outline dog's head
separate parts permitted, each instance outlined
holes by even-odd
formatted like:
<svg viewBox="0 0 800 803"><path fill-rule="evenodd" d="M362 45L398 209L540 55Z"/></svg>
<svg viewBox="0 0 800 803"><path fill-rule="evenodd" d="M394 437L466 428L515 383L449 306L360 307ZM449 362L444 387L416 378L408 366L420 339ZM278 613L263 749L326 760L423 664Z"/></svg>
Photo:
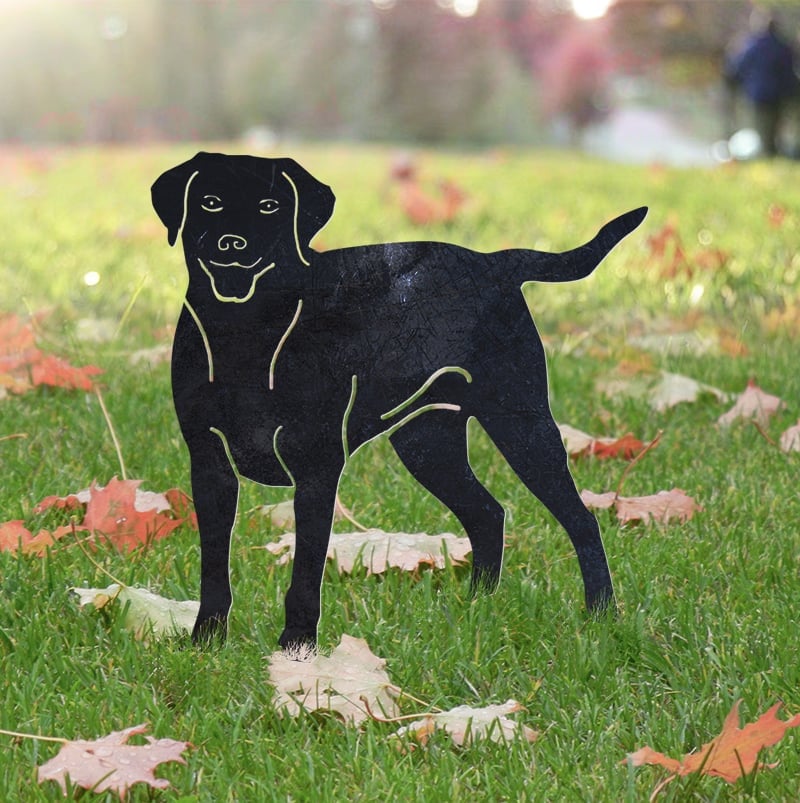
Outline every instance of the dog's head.
<svg viewBox="0 0 800 803"><path fill-rule="evenodd" d="M155 210L166 227L170 245L174 245L180 233L190 275L208 283L217 300L242 303L252 298L259 279L273 269L309 264L310 241L331 217L335 200L331 189L314 178L293 160L226 155L200 152L190 160L163 173L152 186L152 200Z"/></svg>

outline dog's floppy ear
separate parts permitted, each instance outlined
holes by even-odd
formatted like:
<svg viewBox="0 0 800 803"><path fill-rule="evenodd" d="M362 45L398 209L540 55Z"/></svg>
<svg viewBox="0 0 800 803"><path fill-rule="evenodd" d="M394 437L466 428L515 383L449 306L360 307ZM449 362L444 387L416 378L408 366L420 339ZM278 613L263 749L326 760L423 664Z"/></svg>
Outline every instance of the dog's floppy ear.
<svg viewBox="0 0 800 803"><path fill-rule="evenodd" d="M287 158L275 159L276 166L291 187L295 196L296 246L301 260L307 263L304 254L314 236L320 231L329 220L333 212L335 197L330 187L317 180L294 160Z"/></svg>
<svg viewBox="0 0 800 803"><path fill-rule="evenodd" d="M197 160L204 154L198 153L194 158L164 172L154 183L151 188L151 196L154 209L167 229L169 246L174 245L184 222L188 184L197 172Z"/></svg>

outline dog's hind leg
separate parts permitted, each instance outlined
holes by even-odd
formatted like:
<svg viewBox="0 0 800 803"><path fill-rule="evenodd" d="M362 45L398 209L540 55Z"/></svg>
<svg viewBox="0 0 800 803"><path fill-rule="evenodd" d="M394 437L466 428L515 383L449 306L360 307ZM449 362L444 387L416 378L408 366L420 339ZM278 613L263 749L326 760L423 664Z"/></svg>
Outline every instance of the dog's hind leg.
<svg viewBox="0 0 800 803"><path fill-rule="evenodd" d="M472 592L494 590L499 580L502 563L504 522L505 514L502 507L474 475L468 459L466 417L445 411L433 411L424 414L398 430L390 437L390 441L401 460L418 482L449 508L462 524L471 543L473 555Z"/></svg>
<svg viewBox="0 0 800 803"><path fill-rule="evenodd" d="M566 452L558 429L547 407L538 406L534 411L524 415L517 411L511 413L499 406L487 406L478 416L479 421L514 471L530 491L545 505L567 532L576 551L584 584L586 605L591 612L614 608L614 597L611 577L597 521L581 500L569 471Z"/></svg>

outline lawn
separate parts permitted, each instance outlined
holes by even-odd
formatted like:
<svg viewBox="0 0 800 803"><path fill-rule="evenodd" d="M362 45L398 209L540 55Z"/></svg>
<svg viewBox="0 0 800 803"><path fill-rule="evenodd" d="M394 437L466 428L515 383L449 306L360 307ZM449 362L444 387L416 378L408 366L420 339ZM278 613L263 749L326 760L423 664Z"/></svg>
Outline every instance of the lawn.
<svg viewBox="0 0 800 803"><path fill-rule="evenodd" d="M237 801L442 800L641 801L668 773L656 767L626 767L625 756L646 744L677 758L714 738L736 699L746 722L783 700L787 716L800 711L796 613L800 597L800 505L797 454L784 454L773 441L800 417L800 387L795 346L800 326L800 168L788 163L737 165L694 171L611 165L561 152L419 153L415 158L429 190L441 176L456 180L470 198L455 222L416 226L405 219L389 176L392 150L321 144L285 149L337 192L337 212L316 241L319 249L386 240L444 239L484 251L520 246L559 251L584 242L605 220L642 203L650 206L649 218L587 280L566 286L530 285L525 291L548 351L552 409L557 420L599 436L632 433L646 443L663 430L662 440L623 477L625 496L682 488L704 508L686 523L620 525L608 510L598 513L620 604L618 620L585 618L577 562L564 532L523 488L476 425L471 451L476 472L508 509L504 578L495 596L470 600L467 568L340 577L330 565L324 581L320 648L332 650L343 633L366 639L399 687L440 709L517 700L526 707L514 718L541 733L537 741L456 747L442 734L414 752L399 752L388 738L397 726L373 721L358 731L327 717L280 718L273 709L266 660L276 647L290 569L261 547L279 535L258 506L287 498L287 491L243 484L232 557L234 601L228 645L200 653L179 637L137 641L118 612L79 611L70 586L108 586L109 578L67 539L39 558L0 552L0 729L88 740L147 721L153 735L192 742L186 763L159 767L173 787L163 794L134 786L128 800ZM194 153L190 145L165 148L1 153L2 312L50 312L39 321L39 346L79 365L93 363L105 371L99 381L128 474L149 490L189 489L187 454L172 409L168 364L131 364L134 351L167 343L181 305L185 268L149 205L149 186L159 173ZM96 394L40 387L27 394L0 398L0 521L23 519L31 530L54 522L32 510L43 497L106 483L122 469ZM344 474L339 496L362 523L390 531L460 532L458 523L407 476L385 439L357 452ZM660 370L683 374L737 395L752 377L787 406L760 429L745 421L721 429L715 420L732 405L707 396L657 412L640 396L600 393L595 383L611 374L648 375ZM132 557L100 548L93 560L113 576L177 600L198 598L197 532L183 527ZM714 777L676 779L658 797L662 800L798 800L800 733L790 731L764 758L779 763L731 786ZM4 801L59 800L56 784L36 785L36 768L58 751L52 743L0 736L0 788ZM572 460L576 485L599 492L617 489L627 465L620 460ZM422 704L403 700L403 713L423 711Z"/></svg>

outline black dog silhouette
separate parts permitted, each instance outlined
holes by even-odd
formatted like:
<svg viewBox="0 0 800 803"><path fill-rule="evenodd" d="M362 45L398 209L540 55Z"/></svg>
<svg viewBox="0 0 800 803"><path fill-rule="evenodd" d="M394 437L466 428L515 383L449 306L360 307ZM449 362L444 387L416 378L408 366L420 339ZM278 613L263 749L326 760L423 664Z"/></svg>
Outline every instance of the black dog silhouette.
<svg viewBox="0 0 800 803"><path fill-rule="evenodd" d="M564 446L549 409L545 354L520 288L527 281L565 282L586 277L618 242L642 222L647 209L636 209L608 223L587 245L559 254L516 249L484 254L444 243L418 242L371 245L317 253L308 244L333 214L334 194L292 160L200 153L161 175L152 187L153 206L167 229L171 246L181 236L190 280L174 339L172 378L175 408L191 459L191 481L201 540L201 601L193 635L195 642L225 635L232 598L228 570L231 531L236 516L239 476L270 486L294 486L296 545L291 584L285 599L285 623L280 645L315 644L320 608L320 590L338 484L349 455L383 432L411 474L454 513L466 530L473 549L472 589L493 590L499 579L503 554L504 510L474 476L467 457L467 422L475 417L522 481L565 528L577 553L589 610L614 607L612 583L597 523L579 497L568 468Z"/></svg>

